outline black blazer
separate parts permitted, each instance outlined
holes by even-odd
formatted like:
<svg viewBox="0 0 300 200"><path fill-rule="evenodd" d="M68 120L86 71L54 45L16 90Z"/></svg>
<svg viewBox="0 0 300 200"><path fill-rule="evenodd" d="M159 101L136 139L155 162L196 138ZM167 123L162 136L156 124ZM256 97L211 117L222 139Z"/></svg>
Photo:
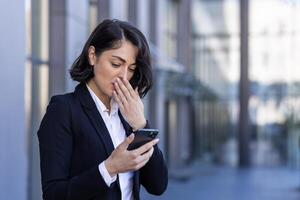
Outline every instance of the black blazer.
<svg viewBox="0 0 300 200"><path fill-rule="evenodd" d="M47 200L110 200L121 199L121 195L118 178L109 188L99 172L98 165L110 155L114 149L113 144L108 131L102 118L85 84L80 83L76 88L74 92L63 95L54 96L51 99L38 131L38 135L40 151L40 162L42 182L43 198ZM165 191L168 183L167 169L162 154L157 145L154 148L154 152L148 163L142 168L134 173L133 195L135 199L139 199L140 184L142 184L149 193L159 195ZM120 117L127 135L133 132L131 128L119 112Z"/></svg>

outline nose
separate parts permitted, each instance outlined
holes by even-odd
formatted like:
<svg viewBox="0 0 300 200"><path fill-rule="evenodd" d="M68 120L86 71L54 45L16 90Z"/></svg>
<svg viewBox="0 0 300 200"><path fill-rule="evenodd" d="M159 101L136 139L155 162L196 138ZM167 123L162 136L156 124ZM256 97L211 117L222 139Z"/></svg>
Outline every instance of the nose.
<svg viewBox="0 0 300 200"><path fill-rule="evenodd" d="M124 66L125 67L122 67L120 74L120 76L121 78L126 79L128 78L128 68Z"/></svg>

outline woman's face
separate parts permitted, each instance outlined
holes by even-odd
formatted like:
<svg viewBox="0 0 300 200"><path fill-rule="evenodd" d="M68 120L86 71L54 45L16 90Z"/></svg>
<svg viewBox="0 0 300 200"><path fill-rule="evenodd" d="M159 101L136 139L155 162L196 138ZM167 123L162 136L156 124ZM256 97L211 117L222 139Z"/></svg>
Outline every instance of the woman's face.
<svg viewBox="0 0 300 200"><path fill-rule="evenodd" d="M103 101L105 101L111 97L115 89L114 84L117 78L127 79L129 82L133 75L136 68L136 58L138 50L136 46L134 46L131 42L126 40L122 40L119 48L115 49L111 49L103 52L97 57L95 53L95 49L92 45L89 50L89 60L90 64L94 66L94 76L88 83L92 88L98 97Z"/></svg>

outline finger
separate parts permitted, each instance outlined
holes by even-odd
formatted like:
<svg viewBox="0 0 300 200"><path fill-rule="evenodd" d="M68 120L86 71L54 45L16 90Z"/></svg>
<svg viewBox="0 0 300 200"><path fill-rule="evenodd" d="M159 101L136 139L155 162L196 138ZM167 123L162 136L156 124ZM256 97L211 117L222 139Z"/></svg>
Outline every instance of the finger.
<svg viewBox="0 0 300 200"><path fill-rule="evenodd" d="M136 87L135 90L134 90L136 95L139 96L138 87Z"/></svg>
<svg viewBox="0 0 300 200"><path fill-rule="evenodd" d="M129 81L126 79L122 78L122 81L125 86L129 92L132 98L133 97L134 97L136 93L135 92Z"/></svg>
<svg viewBox="0 0 300 200"><path fill-rule="evenodd" d="M134 149L135 153L136 153L140 155L143 154L156 144L158 143L159 139L155 139L143 145L135 150Z"/></svg>
<svg viewBox="0 0 300 200"><path fill-rule="evenodd" d="M135 162L136 164L132 167L136 170L137 170L142 167L148 162L152 155L154 151L154 149L152 146L146 153L136 158Z"/></svg>
<svg viewBox="0 0 300 200"><path fill-rule="evenodd" d="M127 101L128 100L132 98L132 97L128 89L125 85L123 81L121 81L125 79L119 80L121 79L117 78L117 82L119 86L119 87L124 95Z"/></svg>
<svg viewBox="0 0 300 200"><path fill-rule="evenodd" d="M152 146L150 149L143 154L142 153L143 159L147 159L151 157L154 151L154 147Z"/></svg>
<svg viewBox="0 0 300 200"><path fill-rule="evenodd" d="M122 102L118 96L116 92L117 91L113 91L113 96L115 100L119 106L122 111L124 108L124 106Z"/></svg>
<svg viewBox="0 0 300 200"><path fill-rule="evenodd" d="M133 161L133 165L132 166L131 165L132 169L137 170L143 166L144 166L145 162L146 163L148 159L149 158L140 156Z"/></svg>
<svg viewBox="0 0 300 200"><path fill-rule="evenodd" d="M122 91L120 88L119 84L116 82L115 83L115 88L118 96L123 105L127 104L127 100Z"/></svg>
<svg viewBox="0 0 300 200"><path fill-rule="evenodd" d="M146 165L149 160L150 159L147 159L137 165L136 168L136 170L138 170Z"/></svg>
<svg viewBox="0 0 300 200"><path fill-rule="evenodd" d="M139 163L143 162L148 159L150 158L153 153L154 148L152 147L147 151L145 152L141 155L136 158L136 162Z"/></svg>
<svg viewBox="0 0 300 200"><path fill-rule="evenodd" d="M129 145L134 139L135 135L133 133L129 135L118 147L124 149L126 149L126 151Z"/></svg>

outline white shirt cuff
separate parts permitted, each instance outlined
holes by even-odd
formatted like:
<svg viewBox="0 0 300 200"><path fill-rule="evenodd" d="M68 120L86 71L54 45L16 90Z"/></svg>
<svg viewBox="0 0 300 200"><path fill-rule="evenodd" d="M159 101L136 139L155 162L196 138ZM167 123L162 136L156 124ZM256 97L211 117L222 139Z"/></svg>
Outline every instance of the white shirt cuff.
<svg viewBox="0 0 300 200"><path fill-rule="evenodd" d="M100 173L102 176L108 187L110 187L111 183L114 183L112 182L116 181L117 175L116 175L112 177L110 175L105 166L104 161L100 164L99 164L98 168Z"/></svg>

